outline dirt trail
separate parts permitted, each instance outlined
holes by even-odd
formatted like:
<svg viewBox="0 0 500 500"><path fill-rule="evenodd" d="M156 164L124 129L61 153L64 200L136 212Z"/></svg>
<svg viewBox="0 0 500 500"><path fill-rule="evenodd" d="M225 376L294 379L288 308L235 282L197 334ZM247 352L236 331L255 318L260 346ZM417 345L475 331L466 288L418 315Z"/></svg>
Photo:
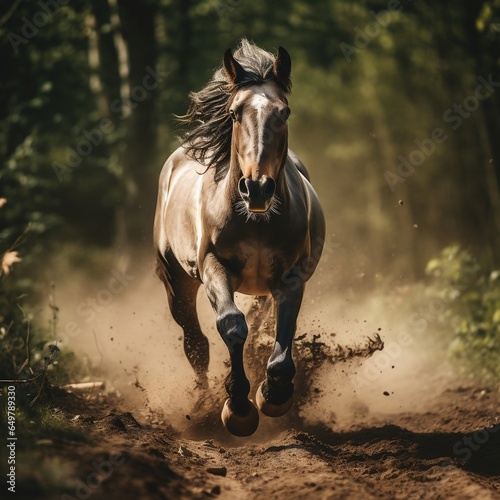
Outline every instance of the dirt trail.
<svg viewBox="0 0 500 500"><path fill-rule="evenodd" d="M90 432L90 443L55 441L39 443L32 454L33 467L19 473L17 498L130 500L134 499L219 498L223 499L302 498L500 499L500 391L457 381L444 367L442 352L433 352L419 340L409 344L397 343L402 330L394 313L386 323L380 321L379 305L373 318L366 304L357 301L359 309L350 315L342 303L337 307L330 299L323 305L316 300L305 304L295 350L297 366L295 406L284 418L272 419L262 416L258 431L249 438L233 438L221 425L219 414L225 396L222 384L226 354L212 338L211 391L201 393L193 389L193 376L183 357L180 339L164 341L165 321L145 306L141 318L130 304L115 304L121 317L99 318L97 336L80 339L86 347L99 339L98 352L110 370L106 391L58 396L57 403L69 422ZM257 300L246 311L251 333L246 355L248 372L254 390L263 375L272 340L272 311L268 304ZM144 297L164 297L146 288ZM327 321L315 320L323 308ZM335 323L336 333L324 326ZM148 334L140 338L136 332L146 330ZM143 326L146 317L151 318L151 325ZM128 388L117 384L127 380ZM155 337L154 326L162 333ZM204 325L205 332L214 327Z"/></svg>
<svg viewBox="0 0 500 500"><path fill-rule="evenodd" d="M136 420L133 413L122 411L124 403L108 394L66 397L63 403L68 418L87 428L93 437L91 444L59 443L43 450L43 460L53 460L56 455L68 465L68 478L53 491L34 494L33 481L21 480L18 498L164 499L217 497L222 499L285 498L433 498L488 499L500 498L500 438L498 412L500 399L498 393L472 387L456 386L444 390L435 397L429 411L376 417L342 429L308 426L279 431L279 426L255 437L242 439L232 438L218 425L213 426L211 439L189 439L165 425ZM116 466L106 469L113 453L120 457Z"/></svg>

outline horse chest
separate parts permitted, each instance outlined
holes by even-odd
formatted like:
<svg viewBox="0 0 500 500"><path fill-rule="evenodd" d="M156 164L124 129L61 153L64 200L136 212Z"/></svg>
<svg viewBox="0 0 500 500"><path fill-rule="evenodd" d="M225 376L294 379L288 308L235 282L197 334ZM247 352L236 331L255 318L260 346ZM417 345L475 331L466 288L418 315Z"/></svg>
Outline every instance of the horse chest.
<svg viewBox="0 0 500 500"><path fill-rule="evenodd" d="M274 275L276 271L275 267L276 255L268 249L260 247L258 244L248 244L240 247L241 265L241 269L240 274L242 281L240 286L237 291L245 294L254 295L266 295L270 293L270 282L272 282Z"/></svg>
<svg viewBox="0 0 500 500"><path fill-rule="evenodd" d="M241 228L224 231L215 239L214 244L218 257L227 269L234 275L238 277L240 284L236 291L250 295L269 295L278 284L284 273L293 267L303 250L302 244L305 240L304 231L300 230L292 233L293 238L285 238L279 228L264 226L266 231L255 231L242 234Z"/></svg>

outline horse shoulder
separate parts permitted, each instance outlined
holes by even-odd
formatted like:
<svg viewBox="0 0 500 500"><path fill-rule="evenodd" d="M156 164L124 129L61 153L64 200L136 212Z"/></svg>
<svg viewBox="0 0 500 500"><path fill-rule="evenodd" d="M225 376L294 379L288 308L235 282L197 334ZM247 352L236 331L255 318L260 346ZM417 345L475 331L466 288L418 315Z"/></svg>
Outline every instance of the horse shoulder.
<svg viewBox="0 0 500 500"><path fill-rule="evenodd" d="M165 163L160 176L158 197L154 229L155 246L162 254L171 249L182 266L186 262L195 260L196 255L197 229L199 225L196 220L198 196L196 192L199 188L201 177L197 172L197 163L186 156L184 148L180 147L172 153Z"/></svg>
<svg viewBox="0 0 500 500"><path fill-rule="evenodd" d="M290 167L288 171L288 179L290 187L292 190L292 198L303 207L300 211L305 210L307 214L307 230L306 245L300 261L308 264L304 267L308 270L306 281L310 278L316 268L322 253L325 237L325 220L323 210L317 194L312 184L308 173L304 165L300 160L293 152L289 151L289 157Z"/></svg>
<svg viewBox="0 0 500 500"><path fill-rule="evenodd" d="M290 149L288 149L288 157L290 160L295 166L300 173L310 182L310 177L309 173L307 169L298 156Z"/></svg>

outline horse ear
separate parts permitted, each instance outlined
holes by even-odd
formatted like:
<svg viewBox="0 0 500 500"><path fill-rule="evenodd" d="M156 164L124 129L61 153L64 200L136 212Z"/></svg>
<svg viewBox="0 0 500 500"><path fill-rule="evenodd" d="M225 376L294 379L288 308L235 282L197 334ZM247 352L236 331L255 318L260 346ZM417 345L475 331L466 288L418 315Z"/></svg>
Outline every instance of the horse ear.
<svg viewBox="0 0 500 500"><path fill-rule="evenodd" d="M273 73L275 77L284 83L288 86L290 82L291 66L291 59L289 54L286 49L280 46L278 50L278 54L275 60L273 69Z"/></svg>
<svg viewBox="0 0 500 500"><path fill-rule="evenodd" d="M231 48L228 48L224 54L224 67L230 83L234 85L242 82L245 75L245 71L241 65L234 59Z"/></svg>

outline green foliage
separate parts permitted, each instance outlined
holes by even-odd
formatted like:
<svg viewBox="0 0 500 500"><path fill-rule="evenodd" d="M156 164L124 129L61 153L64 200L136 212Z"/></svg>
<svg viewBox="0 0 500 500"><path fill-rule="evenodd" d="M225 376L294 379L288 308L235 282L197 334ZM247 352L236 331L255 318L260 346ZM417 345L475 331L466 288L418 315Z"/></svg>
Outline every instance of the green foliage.
<svg viewBox="0 0 500 500"><path fill-rule="evenodd" d="M476 21L476 25L479 31L483 32L487 31L489 36L494 37L498 37L498 23L500 19L500 0L490 0L485 2L482 6L480 14Z"/></svg>
<svg viewBox="0 0 500 500"><path fill-rule="evenodd" d="M26 26L41 9L40 5L21 2L0 28L0 91L4 97L0 103L0 156L2 164L0 178L0 195L10 201L0 214L0 241L11 243L30 224L30 254L25 261L26 269L33 273L32 260L40 261L56 238L81 238L86 231L92 231L94 240L97 244L109 244L110 225L113 219L112 211L121 192L115 177L110 171L111 161L103 159L108 153L104 144L83 160L65 182L60 182L52 164L66 157L68 147L75 149L83 138L82 130L92 130L100 119L96 109L96 102L88 84L89 67L87 50L88 36L85 20L86 10L84 2L78 1L60 7L45 24L33 29L34 36L25 37ZM86 226L82 211L94 220L99 219L103 222L102 233ZM87 204L90 196L104 200L97 206ZM15 36L25 39L20 45L13 42Z"/></svg>
<svg viewBox="0 0 500 500"><path fill-rule="evenodd" d="M164 160L178 144L174 115L185 113L187 92L198 90L208 81L227 47L235 47L243 35L271 52L282 44L293 59L290 131L290 145L307 165L328 217L329 234L335 233L341 246L336 256L338 289L352 285L353 276L363 276L365 286L376 286L376 276L413 278L421 278L425 263L450 241L475 241L479 257L500 255L498 183L500 176L500 149L496 132L500 126L500 91L497 87L475 107L474 94L480 76L498 81L500 0L423 2L375 0L350 0L253 2L249 0L150 0L143 2L73 0L61 6L32 36L22 34L41 7L38 2L14 2L17 7L8 13L11 1L0 7L0 198L8 198L0 213L0 252L7 250L29 225L24 243L29 246L20 272L2 279L0 309L5 340L17 338L20 348L8 347L0 354L1 369L13 376L27 357L23 349L28 322L16 303L47 299L43 293L46 268L55 260L60 274L75 277L75 268L98 272L109 263L102 254L136 245L149 252L158 173ZM462 330L488 337L496 320L496 280L490 280L458 251L449 259L448 278L440 277L441 291L466 319ZM408 159L413 151L426 158L405 177L399 176L400 157ZM423 154L415 142L426 143L439 126L448 138ZM46 339L32 322L32 346L43 359ZM149 66L164 75L146 92L141 86ZM387 171L400 178L393 192L385 178ZM62 180L54 169L55 162L71 170ZM444 279L464 285L466 290L447 289ZM53 370L62 381L67 370ZM102 126L102 119L111 122L112 130ZM58 362L65 363L71 356L65 353ZM16 45L14 35L26 38ZM388 5L398 6L388 14ZM456 223L444 224L443 217Z"/></svg>
<svg viewBox="0 0 500 500"><path fill-rule="evenodd" d="M28 405L21 406L18 401L16 408L16 434L23 437L19 441L19 449L28 449L39 440L48 439L55 441L62 440L67 441L84 442L88 442L88 437L81 426L72 425L67 419L65 415L59 409L46 404L30 406ZM6 405L2 405L0 412L0 420L2 425L6 428Z"/></svg>
<svg viewBox="0 0 500 500"><path fill-rule="evenodd" d="M10 276L1 276L0 281L0 339L2 346L0 353L0 380L18 380L24 403L29 404L38 396L43 394L50 384L61 385L79 380L84 374L82 364L72 352L60 352L57 346L57 329L51 332L40 326L40 319L31 311L28 299L30 290L25 288L22 292L16 288L12 288L12 281ZM23 382L30 379L34 382Z"/></svg>
<svg viewBox="0 0 500 500"><path fill-rule="evenodd" d="M37 3L21 2L0 27L0 118L1 193L10 203L0 214L0 238L10 243L31 223L30 239L31 251L24 265L33 276L35 264L63 243L104 248L129 242L149 245L157 176L162 163L178 142L172 113L184 114L188 91L200 89L212 74L227 47L235 47L243 35L272 52L281 44L289 50L293 60L290 132L290 145L306 163L337 235L348 235L354 258L385 274L388 240L392 245L391 272L417 277L427 260L449 241L461 241L464 232L488 252L494 217L489 218L496 188L486 167L491 156L500 114L497 94L480 104L492 113L487 123L481 110L472 113L453 131L443 118L445 112L474 92L478 75L487 76L497 66L499 0L460 3L369 0L262 2L224 0L121 2L77 0L64 5L32 36L17 45L12 42L41 7ZM387 171L397 175L399 154L406 158L417 148L415 140L426 140L437 126L444 128L448 138L407 178L402 178L392 193L384 176ZM99 126L102 119L111 119L114 128L82 158L76 159L74 153ZM146 66L167 74L154 89L124 105L146 74ZM54 170L54 163L67 166L72 161L77 164L61 182ZM442 212L462 222L442 231ZM415 222L425 228L425 232L412 229ZM394 205L402 197L404 209ZM358 270L369 275L363 263ZM398 7L388 14L388 4ZM351 55L346 55L345 44L350 46Z"/></svg>
<svg viewBox="0 0 500 500"><path fill-rule="evenodd" d="M34 280L17 280L17 272L23 261L18 251L0 246L0 341L2 345L0 352L0 379L3 383L19 386L18 397L23 406L31 406L43 396L50 387L50 383L63 384L72 381L82 373L81 365L72 352L62 357L62 364L58 360L60 351L57 338L58 307L51 294L49 304L52 310L51 332L41 327L30 307L33 308L33 296ZM17 239L15 246L22 244L22 239Z"/></svg>
<svg viewBox="0 0 500 500"><path fill-rule="evenodd" d="M468 373L475 377L496 383L500 383L500 270L486 272L472 255L457 244L444 249L439 257L432 260L427 264L426 273L434 278L434 285L442 301L448 306L441 320L452 327L455 335L450 347L450 353L456 362Z"/></svg>

